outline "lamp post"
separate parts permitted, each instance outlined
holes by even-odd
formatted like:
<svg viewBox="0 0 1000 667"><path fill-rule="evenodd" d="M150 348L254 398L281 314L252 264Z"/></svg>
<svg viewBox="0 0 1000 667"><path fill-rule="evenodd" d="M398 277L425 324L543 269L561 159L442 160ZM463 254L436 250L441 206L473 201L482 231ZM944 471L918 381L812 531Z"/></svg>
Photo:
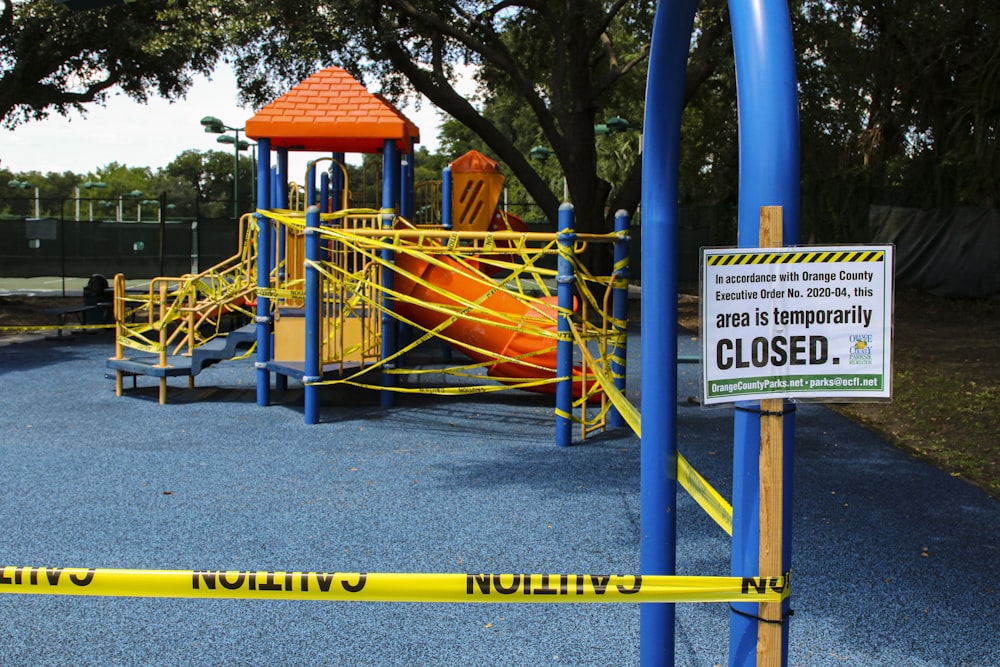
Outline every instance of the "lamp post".
<svg viewBox="0 0 1000 667"><path fill-rule="evenodd" d="M239 190L238 185L238 168L239 152L241 149L241 143L239 137L239 133L245 129L225 125L220 119L213 116L204 116L200 122L206 133L219 134L221 135L230 131L234 133L231 138L229 135L221 136L216 140L221 143L232 143L234 146L234 197L233 206L234 218L239 218L238 194ZM244 151L248 145L244 140Z"/></svg>
<svg viewBox="0 0 1000 667"><path fill-rule="evenodd" d="M234 136L228 135L222 135L217 138L218 143L234 145L237 156L235 167L238 171L238 152L251 149L251 173L256 174L256 143L252 143L241 139L237 140ZM251 179L251 201L255 201L256 195L255 179Z"/></svg>
<svg viewBox="0 0 1000 667"><path fill-rule="evenodd" d="M135 190L130 192L119 195L118 206L118 213L117 218L119 222L123 222L123 201L125 197L137 199L143 195L143 192L139 190ZM139 219L139 214L141 211L141 205L137 205L140 207L137 211L137 222Z"/></svg>
<svg viewBox="0 0 1000 667"><path fill-rule="evenodd" d="M34 186L33 184L27 181L20 181L15 179L8 181L8 186L14 188L29 190L34 188L35 218L40 218L40 209L39 188Z"/></svg>
<svg viewBox="0 0 1000 667"><path fill-rule="evenodd" d="M76 221L80 222L80 187L86 190L99 189L105 189L108 187L106 183L93 181L87 181L76 187ZM89 201L89 221L93 222L93 195L91 194Z"/></svg>
<svg viewBox="0 0 1000 667"><path fill-rule="evenodd" d="M643 141L643 133L641 128L633 126L629 120L619 116L609 117L604 123L594 125L595 135L601 135L623 133L631 131L636 131L639 135L639 154L642 155Z"/></svg>
<svg viewBox="0 0 1000 667"><path fill-rule="evenodd" d="M141 205L158 205L160 204L159 200L151 199L144 199L139 202L137 211L137 220L141 222Z"/></svg>

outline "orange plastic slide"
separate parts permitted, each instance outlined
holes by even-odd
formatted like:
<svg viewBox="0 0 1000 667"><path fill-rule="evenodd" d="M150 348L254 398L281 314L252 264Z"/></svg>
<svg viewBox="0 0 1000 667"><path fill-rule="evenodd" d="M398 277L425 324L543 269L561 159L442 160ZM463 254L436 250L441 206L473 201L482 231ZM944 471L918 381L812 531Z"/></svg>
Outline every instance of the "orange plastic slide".
<svg viewBox="0 0 1000 667"><path fill-rule="evenodd" d="M523 358L528 365L510 361L502 361L489 367L488 374L501 382L553 378L556 372L556 342L554 337L538 333L539 329L555 332L557 327L555 296L540 303L527 304L500 289L483 296L487 288L468 268L449 258L442 256L442 266L432 264L400 252L396 258L397 266L435 288L430 288L400 273L395 276L395 290L413 298L411 302L397 302L396 309L400 315L427 329L435 329L450 319L452 312L467 312L470 317L458 318L442 330L444 335L457 342L453 345L475 361L487 364L496 361L497 356ZM573 397L578 398L596 381L578 377L573 383ZM554 394L556 385L551 383L524 389ZM574 376L582 376L581 370L574 367ZM435 304L438 308L424 307L422 303ZM470 309L468 303L478 304ZM599 400L599 395L590 400Z"/></svg>

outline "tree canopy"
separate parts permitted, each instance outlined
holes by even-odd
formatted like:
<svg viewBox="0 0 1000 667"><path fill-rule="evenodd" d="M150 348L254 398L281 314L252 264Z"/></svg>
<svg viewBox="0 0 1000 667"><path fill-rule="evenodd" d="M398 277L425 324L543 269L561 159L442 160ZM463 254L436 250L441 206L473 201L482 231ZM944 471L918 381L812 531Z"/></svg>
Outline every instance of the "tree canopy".
<svg viewBox="0 0 1000 667"><path fill-rule="evenodd" d="M248 84L244 91L256 104L269 99L322 65L337 64L396 100L416 90L478 137L493 156L508 167L550 220L555 220L561 197L529 159L530 149L538 144L549 149L560 165L582 232L604 228L606 212L621 208L635 211L639 197L638 151L632 157L630 173L611 201L607 201L609 186L598 174L595 127L611 116L623 115L622 107L641 115L648 47L655 2L580 0L503 2L414 0L350 0L334 3L317 0L276 0L249 3L238 32L238 76ZM472 71L480 92L472 98L463 95L458 84L460 71ZM722 19L715 13L715 21L704 23L706 40L710 44ZM697 41L694 61L710 72L707 60L696 57L703 42ZM703 3L710 9L725 4L720 0ZM692 91L705 72L692 77Z"/></svg>
<svg viewBox="0 0 1000 667"><path fill-rule="evenodd" d="M225 46L225 16L230 4L219 0L151 0L78 11L50 0L0 0L0 122L9 129L25 121L43 119L53 112L64 115L71 110L85 110L87 104L104 102L113 91L120 91L142 103L153 93L168 99L180 98L191 86L193 73L211 73Z"/></svg>
<svg viewBox="0 0 1000 667"><path fill-rule="evenodd" d="M194 72L209 72L221 57L233 58L246 101L262 106L324 65L339 64L372 89L402 103L421 93L448 115L442 136L447 149L480 148L499 161L554 223L565 182L582 231L606 230L609 214L620 208L634 212L639 201L638 133L597 135L607 118L641 119L654 0L233 0L148 0L75 12L51 0L0 0L0 119L7 126L103 101L116 88L141 101L153 93L172 99L184 94ZM798 68L802 154L802 238L820 241L865 241L868 203L929 207L965 204L995 207L1000 184L997 137L1000 120L1000 5L993 0L941 3L926 0L791 0L790 8ZM680 204L735 206L738 189L737 98L726 0L701 0L692 41L685 85ZM535 146L552 152L547 162L530 159ZM476 92L466 96L460 83L471 76Z"/></svg>

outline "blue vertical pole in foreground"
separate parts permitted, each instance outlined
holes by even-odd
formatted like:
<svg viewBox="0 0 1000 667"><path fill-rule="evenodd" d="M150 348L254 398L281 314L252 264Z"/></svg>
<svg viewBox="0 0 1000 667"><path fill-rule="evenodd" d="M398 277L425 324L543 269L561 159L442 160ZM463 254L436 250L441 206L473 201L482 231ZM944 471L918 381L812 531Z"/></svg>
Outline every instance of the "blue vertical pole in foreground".
<svg viewBox="0 0 1000 667"><path fill-rule="evenodd" d="M641 546L640 569L643 575L675 575L677 391L677 370L675 361L677 353L677 218L681 115L687 59L697 0L677 0L658 4L652 35L645 110L642 191L643 236L642 241L643 275L641 356L644 362L641 377L642 446L641 451ZM645 667L673 665L675 649L674 604L646 603L640 605L640 662Z"/></svg>
<svg viewBox="0 0 1000 667"><path fill-rule="evenodd" d="M624 394L626 387L627 329L628 309L628 288L630 241L628 235L630 221L626 210L618 210L615 216L615 233L619 236L614 245L613 294L612 310L614 341L609 351L611 372L615 387ZM617 408L612 407L608 414L609 427L620 428L626 425L625 420Z"/></svg>
<svg viewBox="0 0 1000 667"><path fill-rule="evenodd" d="M258 405L263 407L269 405L270 375L266 365L270 361L271 333L270 299L258 293L256 314L257 332L257 360L255 364L257 372L256 395ZM258 212L256 218L258 227L257 286L258 290L266 290L269 286L271 247L271 229L269 219ZM271 181L270 176L270 139L262 138L258 140L258 166L257 209L268 210L270 206Z"/></svg>
<svg viewBox="0 0 1000 667"><path fill-rule="evenodd" d="M307 211L305 248L306 258L309 262L305 269L305 328L304 375L302 379L304 386L304 421L308 426L319 422L319 388L314 383L322 379L320 365L320 313L322 297L319 271L314 264L320 260L320 236L319 232L320 212L318 205L310 205Z"/></svg>
<svg viewBox="0 0 1000 667"><path fill-rule="evenodd" d="M786 0L730 0L730 8L736 65L739 106L740 166L739 207L739 247L759 247L760 207L780 205L783 209L783 238L786 245L798 244L799 198L799 132L794 50L788 6ZM760 420L759 403L738 403L734 419L733 529L731 574L735 576L757 576L759 572L759 484ZM730 618L730 665L746 667L755 664L758 627L756 604L733 603ZM794 421L792 413L786 410L783 428L784 453L784 526L782 564L786 573L791 567L791 492ZM788 623L782 626L782 665L787 664ZM788 602L786 598L782 616L787 619Z"/></svg>
<svg viewBox="0 0 1000 667"><path fill-rule="evenodd" d="M562 203L559 210L558 226L559 230L558 239L559 251L557 265L557 298L559 310L557 326L558 339L557 344L557 361L556 376L563 379L556 384L556 445L562 447L569 446L572 442L573 364L573 344L568 313L572 313L575 290L575 272L572 257L576 240L576 236L573 230L574 222L574 212L573 205L569 203Z"/></svg>

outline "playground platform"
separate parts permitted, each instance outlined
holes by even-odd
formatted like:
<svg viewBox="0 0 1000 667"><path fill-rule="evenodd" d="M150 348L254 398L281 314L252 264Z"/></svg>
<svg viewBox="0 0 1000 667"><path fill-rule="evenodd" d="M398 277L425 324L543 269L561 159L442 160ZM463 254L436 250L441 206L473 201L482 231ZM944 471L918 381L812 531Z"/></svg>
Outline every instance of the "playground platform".
<svg viewBox="0 0 1000 667"><path fill-rule="evenodd" d="M570 448L555 447L551 398L522 392L458 397L403 395L390 410L380 409L378 394L345 387L323 388L319 425L303 425L301 386L273 392L271 407L257 407L252 359L207 367L192 390L178 377L168 405L160 405L152 382L119 400L103 371L112 346L110 331L71 341L33 339L0 347L4 408L0 420L4 564L14 566L401 572L557 572L634 573L639 571L639 440L627 430L607 431ZM790 664L820 667L1000 665L1000 503L965 482L916 460L820 405L800 405L797 415ZM631 604L502 605L113 598L0 595L0 619L6 631L0 659L3 665L638 665L639 608ZM679 450L726 497L731 493L732 411L697 406L698 364L679 365ZM696 575L729 574L729 537L681 490L678 503L678 573ZM727 664L729 608L723 604L678 604L676 664L695 667ZM638 396L640 367L638 329L629 332L629 394ZM682 331L679 354L697 355L697 341Z"/></svg>

